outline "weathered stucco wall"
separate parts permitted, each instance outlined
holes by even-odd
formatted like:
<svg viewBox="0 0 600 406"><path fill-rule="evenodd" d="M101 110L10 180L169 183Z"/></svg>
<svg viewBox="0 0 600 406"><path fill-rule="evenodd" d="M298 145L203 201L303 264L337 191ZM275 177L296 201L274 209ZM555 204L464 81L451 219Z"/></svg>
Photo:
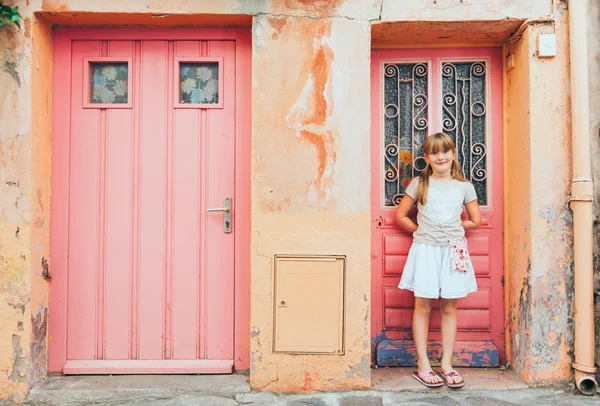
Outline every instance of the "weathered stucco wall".
<svg viewBox="0 0 600 406"><path fill-rule="evenodd" d="M251 368L251 385L260 389L284 391L304 391L370 387L369 307L370 287L370 236L369 189L359 185L369 185L369 81L370 27L367 20L319 19L261 16L256 19L253 29L254 39L253 133L252 244L257 255L252 261ZM272 354L272 319L273 255L294 254L347 254L346 355L314 356Z"/></svg>
<svg viewBox="0 0 600 406"><path fill-rule="evenodd" d="M553 9L552 5L553 0L468 0L415 0L411 1L401 0L384 0L382 10L382 21L422 20L437 21L482 20L527 19L550 15Z"/></svg>
<svg viewBox="0 0 600 406"><path fill-rule="evenodd" d="M371 23L409 21L496 21L503 36L521 20L549 15L553 10L551 0L436 0L222 0L139 0L21 0L4 2L18 4L23 14L31 19L36 12L50 13L59 24L155 24L214 25L239 24L241 15L253 15L252 253L251 382L257 389L303 391L369 387L369 381L370 302L369 117ZM508 216L510 325L516 370L530 383L568 379L572 337L571 324L571 279L570 214L565 203L569 178L569 138L568 81L565 14L560 5L556 31L559 35L558 58L539 60L534 55L536 33L553 28L529 28L522 40L510 50L517 58L517 67L508 74ZM44 278L53 266L48 257L49 226L51 27L38 20L29 19L21 32L9 27L0 28L0 178L0 367L0 398L22 399L29 386L45 373L46 323L53 310L47 308L48 283ZM273 256L278 253L341 254L348 255L346 349L345 356L272 355Z"/></svg>
<svg viewBox="0 0 600 406"><path fill-rule="evenodd" d="M526 31L521 40L513 46L508 47L507 55L514 59L515 67L506 74L506 127L505 131L506 155L505 181L506 201L505 214L507 218L505 234L505 242L508 255L505 265L505 281L504 288L508 291L509 303L507 321L509 345L512 349L513 357L507 362L514 362L513 368L522 370L524 365L517 365L524 360L518 355L529 340L528 334L521 334L521 322L530 327L531 321L525 311L520 308L520 302L526 303L528 299L530 282L524 279L530 268L531 240L530 226L531 222L530 204L531 200L531 151L530 140L525 135L531 126L529 110L531 99L528 89L530 81L530 60L529 53L531 37ZM511 352L507 347L507 355Z"/></svg>
<svg viewBox="0 0 600 406"><path fill-rule="evenodd" d="M572 312L573 306L572 217L567 203L570 187L571 144L568 51L568 23L566 10L561 6L557 11L555 29L547 25L530 26L520 42L508 48L516 62L516 67L507 74L509 82L507 110L508 138L508 229L506 233L509 252L510 295L509 320L515 370L530 384L540 384L571 379L570 365L573 340ZM536 55L538 34L557 33L557 57L540 59Z"/></svg>
<svg viewBox="0 0 600 406"><path fill-rule="evenodd" d="M46 374L46 361L48 284L44 277L48 270L49 232L50 92L49 72L52 54L50 27L43 24L33 24L29 20L24 22L22 32L11 26L0 27L0 52L2 56L2 66L0 72L0 182L0 326L0 399L9 398L22 400L28 388ZM31 60L32 54L36 54L36 60Z"/></svg>
<svg viewBox="0 0 600 406"><path fill-rule="evenodd" d="M588 62L589 76L590 118L590 129L592 176L594 184L594 216L595 220L594 235L594 280L595 292L600 292L600 3L592 1L587 3L589 8L588 31L588 46L589 58ZM600 294L595 294L595 341L596 347L595 356L596 364L600 364ZM597 373L597 380L600 380L600 369Z"/></svg>

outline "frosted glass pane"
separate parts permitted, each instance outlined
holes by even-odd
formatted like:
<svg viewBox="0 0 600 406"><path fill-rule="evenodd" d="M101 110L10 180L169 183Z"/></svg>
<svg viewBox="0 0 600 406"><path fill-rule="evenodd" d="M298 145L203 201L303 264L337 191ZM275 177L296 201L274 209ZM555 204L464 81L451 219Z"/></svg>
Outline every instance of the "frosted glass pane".
<svg viewBox="0 0 600 406"><path fill-rule="evenodd" d="M91 88L90 95L90 103L103 104L126 104L128 101L128 63L117 63L113 62L107 63L95 63L90 63L91 75L90 84Z"/></svg>
<svg viewBox="0 0 600 406"><path fill-rule="evenodd" d="M185 104L218 104L220 95L218 94L219 68L217 62L191 62L189 63L180 63L180 103Z"/></svg>

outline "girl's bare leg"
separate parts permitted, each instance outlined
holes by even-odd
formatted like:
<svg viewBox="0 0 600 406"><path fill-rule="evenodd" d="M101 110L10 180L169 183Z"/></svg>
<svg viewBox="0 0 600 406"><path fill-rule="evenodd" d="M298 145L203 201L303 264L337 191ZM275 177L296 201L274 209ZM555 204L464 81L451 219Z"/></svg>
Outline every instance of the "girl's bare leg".
<svg viewBox="0 0 600 406"><path fill-rule="evenodd" d="M427 339L429 324L429 320L433 299L430 299L415 297L415 307L413 317L413 335L417 352L418 360L418 372L426 371L432 369L428 358L427 349ZM427 383L436 383L441 382L441 378L438 375L424 378Z"/></svg>
<svg viewBox="0 0 600 406"><path fill-rule="evenodd" d="M447 373L453 370L452 365L452 360L456 338L457 326L457 299L439 299L439 306L441 314L442 342L443 356L442 355L441 366L442 372ZM457 383L461 382L461 378L457 377L448 377L451 383Z"/></svg>

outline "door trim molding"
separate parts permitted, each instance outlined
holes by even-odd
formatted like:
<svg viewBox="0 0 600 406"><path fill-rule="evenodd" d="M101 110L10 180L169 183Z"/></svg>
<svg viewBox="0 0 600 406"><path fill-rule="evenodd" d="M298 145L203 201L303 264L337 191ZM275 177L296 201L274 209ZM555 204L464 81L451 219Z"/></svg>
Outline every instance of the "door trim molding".
<svg viewBox="0 0 600 406"><path fill-rule="evenodd" d="M235 232L234 285L234 370L247 370L250 366L250 281L251 147L251 106L252 52L251 33L249 28L138 28L117 27L113 28L55 28L53 34L53 60L52 77L52 134L68 134L70 130L70 103L71 85L64 74L71 71L72 40L230 40L235 41L236 98L235 119L236 126L235 149L235 193L233 206ZM71 367L71 361L67 361L67 283L69 212L69 192L68 187L69 169L59 163L68 161L70 153L69 137L52 137L51 150L52 163L51 170L51 181L50 261L53 272L49 296L48 357L48 372L63 372ZM114 361L115 365L125 361Z"/></svg>

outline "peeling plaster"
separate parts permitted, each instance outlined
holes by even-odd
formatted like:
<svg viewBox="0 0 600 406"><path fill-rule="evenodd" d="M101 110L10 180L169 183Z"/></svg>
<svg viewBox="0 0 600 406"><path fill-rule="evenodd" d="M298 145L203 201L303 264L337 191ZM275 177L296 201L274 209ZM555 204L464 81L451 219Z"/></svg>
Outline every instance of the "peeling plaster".
<svg viewBox="0 0 600 406"><path fill-rule="evenodd" d="M27 361L23 354L23 350L21 344L21 336L17 334L12 334L12 340L13 360L12 371L8 378L13 381L26 382L27 365Z"/></svg>
<svg viewBox="0 0 600 406"><path fill-rule="evenodd" d="M11 61L10 59L6 58L6 51L5 53L5 60L3 70L7 73L14 79L18 86L19 87L21 86L21 82L20 79L19 74L16 69L17 65L15 61Z"/></svg>
<svg viewBox="0 0 600 406"><path fill-rule="evenodd" d="M31 367L28 372L30 373L29 381L36 382L46 375L47 355L47 348L46 343L48 319L48 311L41 305L40 305L37 312L31 317L32 329L32 344L29 356Z"/></svg>

